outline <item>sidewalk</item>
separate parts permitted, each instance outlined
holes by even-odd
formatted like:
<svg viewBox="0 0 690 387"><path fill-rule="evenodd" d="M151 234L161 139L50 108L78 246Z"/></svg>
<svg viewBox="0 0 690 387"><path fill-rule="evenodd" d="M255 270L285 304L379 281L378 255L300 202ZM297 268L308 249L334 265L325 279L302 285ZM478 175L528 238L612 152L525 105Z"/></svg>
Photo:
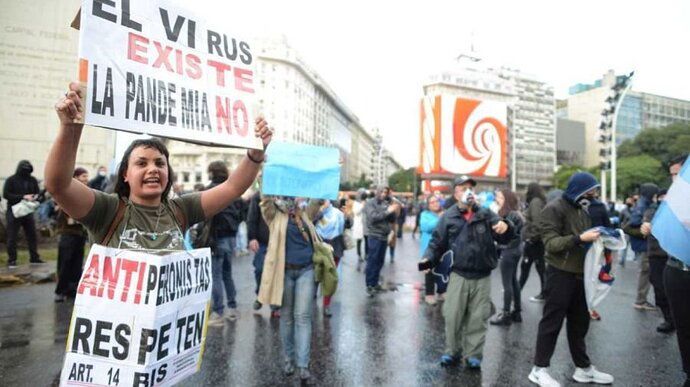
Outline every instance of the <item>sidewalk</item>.
<svg viewBox="0 0 690 387"><path fill-rule="evenodd" d="M25 264L19 265L15 268L9 269L5 266L0 267L0 287L5 287L24 284L27 283L37 283L54 282L56 279L56 261L49 261L42 264Z"/></svg>

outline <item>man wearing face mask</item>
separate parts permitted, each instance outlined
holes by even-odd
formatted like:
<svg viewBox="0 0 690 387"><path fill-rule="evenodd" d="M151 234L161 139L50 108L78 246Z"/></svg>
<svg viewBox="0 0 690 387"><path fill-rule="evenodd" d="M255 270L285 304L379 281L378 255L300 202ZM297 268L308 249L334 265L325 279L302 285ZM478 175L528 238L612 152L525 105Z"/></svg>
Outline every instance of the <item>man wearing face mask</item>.
<svg viewBox="0 0 690 387"><path fill-rule="evenodd" d="M529 377L530 381L541 386L556 387L561 385L549 375L548 369L564 319L567 319L566 329L570 352L577 369L572 378L579 383L611 384L614 380L613 376L596 370L592 365L586 351L585 338L589 327L590 319L585 296L583 274L587 244L597 240L600 235L598 231L588 231L592 226L588 210L589 206L595 198L599 185L595 177L588 173L580 172L570 177L567 188L561 197L548 203L542 211L538 228L545 246L547 266L545 284L545 301L542 318L539 324L534 365Z"/></svg>
<svg viewBox="0 0 690 387"><path fill-rule="evenodd" d="M443 307L443 312L445 323L445 352L441 359L441 365L445 367L457 365L463 357L468 367L472 369L480 369L488 321L491 312L490 289L490 273L497 267L498 255L495 242L508 243L514 235L514 228L510 221L501 219L493 212L477 205L474 190L477 181L467 176L461 176L455 180L454 195L457 204L445 211L432 234L432 238L424 254L420 268L437 266L446 252L451 251L453 259L450 277Z"/></svg>
<svg viewBox="0 0 690 387"><path fill-rule="evenodd" d="M100 191L105 191L108 181L107 176L107 172L106 167L100 166L95 177L88 182L88 186L93 189Z"/></svg>
<svg viewBox="0 0 690 387"><path fill-rule="evenodd" d="M370 297L373 297L377 292L382 290L379 284L380 272L383 266L389 235L391 231L391 224L396 218L397 211L400 209L399 203L390 197L390 190L386 187L381 187L376 190L376 195L373 199L368 200L364 208L367 232L366 237L368 239L367 254L365 273L367 292Z"/></svg>
<svg viewBox="0 0 690 387"><path fill-rule="evenodd" d="M7 237L8 267L12 268L16 267L17 251L17 236L20 227L23 227L26 237L29 249L31 263L45 263L40 258L37 249L37 237L34 217L32 213L19 218L14 217L11 207L23 200L36 201L39 193L39 188L37 180L32 176L33 168L32 164L27 160L22 160L18 164L15 174L11 176L6 180L3 191L3 196L8 201L6 214L7 220Z"/></svg>

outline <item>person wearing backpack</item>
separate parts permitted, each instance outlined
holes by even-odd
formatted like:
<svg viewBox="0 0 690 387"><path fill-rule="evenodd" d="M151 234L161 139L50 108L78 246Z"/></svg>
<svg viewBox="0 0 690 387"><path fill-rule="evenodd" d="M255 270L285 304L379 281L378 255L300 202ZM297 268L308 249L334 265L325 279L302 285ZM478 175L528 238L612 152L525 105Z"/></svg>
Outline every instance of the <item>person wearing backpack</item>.
<svg viewBox="0 0 690 387"><path fill-rule="evenodd" d="M455 180L454 195L457 204L445 211L433 233L420 265L420 270L434 267L440 263L442 257L449 249L453 253L453 263L443 308L445 322L445 352L441 359L441 365L445 367L458 364L464 355L465 364L471 369L480 369L487 327L487 322L491 313L490 288L490 273L498 265L498 255L495 242L506 243L514 237L514 228L509 221L501 219L489 209L478 207L474 192L477 182L468 176L462 176Z"/></svg>
<svg viewBox="0 0 690 387"><path fill-rule="evenodd" d="M242 198L237 198L213 217L210 221L209 239L207 242L212 251L212 275L213 279L212 296L212 312L208 324L213 327L224 326L224 319L234 321L238 316L236 298L236 290L232 276L232 260L234 256L235 240L240 224L243 220L244 205ZM229 176L229 171L224 161L214 161L208 165L208 173L212 181L206 189L211 189L225 182ZM223 290L227 301L227 310L223 303Z"/></svg>

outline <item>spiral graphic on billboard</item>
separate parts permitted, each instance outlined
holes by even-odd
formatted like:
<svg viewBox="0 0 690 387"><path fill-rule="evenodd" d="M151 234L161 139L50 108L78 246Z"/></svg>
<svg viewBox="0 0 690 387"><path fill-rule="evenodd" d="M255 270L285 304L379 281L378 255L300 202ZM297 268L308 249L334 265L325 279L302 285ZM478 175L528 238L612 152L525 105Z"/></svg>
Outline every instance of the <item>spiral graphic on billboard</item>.
<svg viewBox="0 0 690 387"><path fill-rule="evenodd" d="M459 98L448 96L437 96L433 100L427 97L422 101L421 120L420 173L429 173L469 174L474 176L503 178L507 177L507 154L508 150L506 121L507 117L507 106L503 103Z"/></svg>

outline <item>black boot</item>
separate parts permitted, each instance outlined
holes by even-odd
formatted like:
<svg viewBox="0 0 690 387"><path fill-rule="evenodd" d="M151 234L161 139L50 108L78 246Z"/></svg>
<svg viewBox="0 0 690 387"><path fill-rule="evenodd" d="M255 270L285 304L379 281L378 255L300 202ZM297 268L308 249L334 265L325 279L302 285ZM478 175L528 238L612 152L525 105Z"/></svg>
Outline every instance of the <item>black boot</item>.
<svg viewBox="0 0 690 387"><path fill-rule="evenodd" d="M656 328L657 332L664 333L671 333L675 331L675 327L673 323L666 321L664 321Z"/></svg>
<svg viewBox="0 0 690 387"><path fill-rule="evenodd" d="M510 325L512 322L511 313L509 312L504 311L496 316L496 317L490 320L490 324L492 325L505 326Z"/></svg>
<svg viewBox="0 0 690 387"><path fill-rule="evenodd" d="M519 323L520 323L523 321L521 315L521 311L516 310L512 312L510 316L512 320L512 322Z"/></svg>

